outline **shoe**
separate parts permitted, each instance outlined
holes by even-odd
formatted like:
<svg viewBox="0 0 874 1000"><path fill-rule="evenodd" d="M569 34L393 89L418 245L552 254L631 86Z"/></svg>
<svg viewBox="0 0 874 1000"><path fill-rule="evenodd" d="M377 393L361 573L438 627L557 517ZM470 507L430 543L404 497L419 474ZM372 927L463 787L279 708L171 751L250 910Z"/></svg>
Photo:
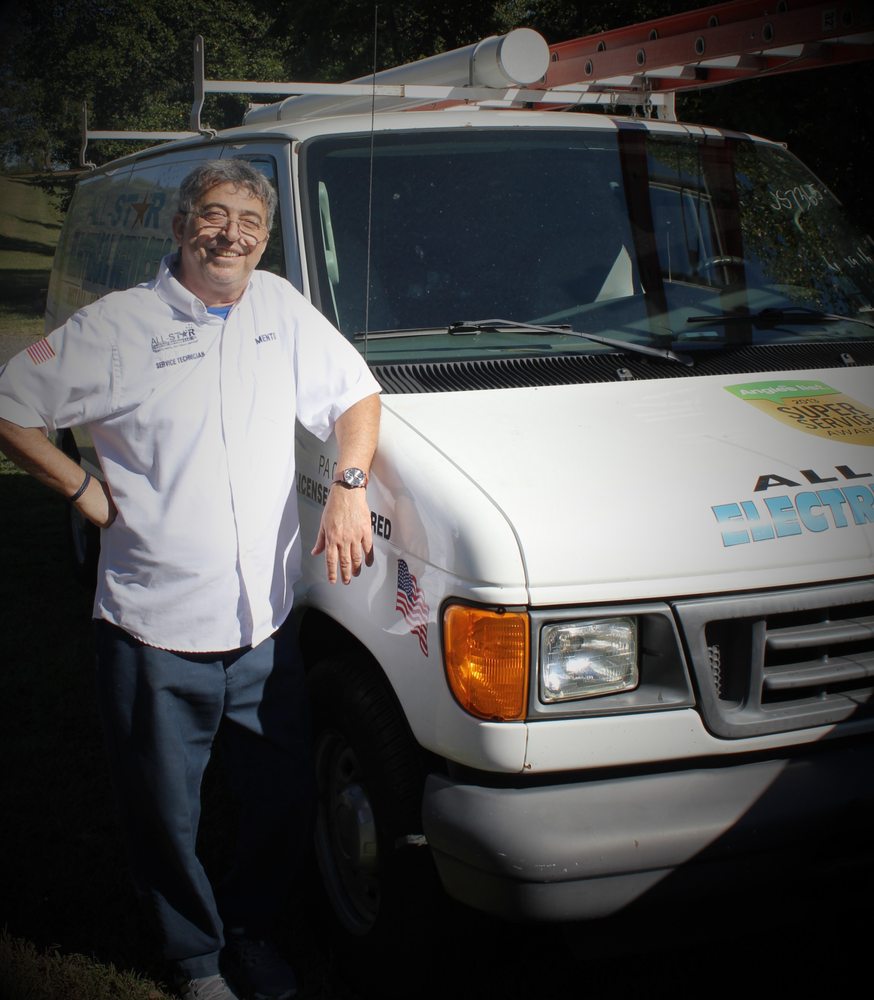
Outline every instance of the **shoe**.
<svg viewBox="0 0 874 1000"><path fill-rule="evenodd" d="M231 989L221 975L216 975L180 982L178 990L182 1000L240 1000Z"/></svg>
<svg viewBox="0 0 874 1000"><path fill-rule="evenodd" d="M228 966L228 977L249 1000L289 1000L297 995L297 984L293 970L270 942L229 935L223 956Z"/></svg>

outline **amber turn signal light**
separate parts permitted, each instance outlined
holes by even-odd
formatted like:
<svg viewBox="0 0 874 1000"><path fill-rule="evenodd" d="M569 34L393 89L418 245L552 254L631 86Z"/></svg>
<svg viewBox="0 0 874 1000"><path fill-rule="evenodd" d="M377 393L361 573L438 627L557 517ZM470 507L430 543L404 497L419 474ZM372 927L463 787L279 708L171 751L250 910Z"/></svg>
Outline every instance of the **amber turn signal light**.
<svg viewBox="0 0 874 1000"><path fill-rule="evenodd" d="M529 623L527 614L514 612L500 612L462 605L451 605L445 610L443 624L445 667L450 688L460 705L470 713L483 719L518 720L525 717L528 694L529 664Z"/></svg>

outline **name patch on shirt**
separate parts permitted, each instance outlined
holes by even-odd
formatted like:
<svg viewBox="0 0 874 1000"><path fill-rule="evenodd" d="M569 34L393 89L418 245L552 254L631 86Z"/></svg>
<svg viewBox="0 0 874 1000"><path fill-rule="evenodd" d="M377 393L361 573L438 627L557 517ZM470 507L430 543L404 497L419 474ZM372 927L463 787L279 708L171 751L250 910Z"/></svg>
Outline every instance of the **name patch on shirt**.
<svg viewBox="0 0 874 1000"><path fill-rule="evenodd" d="M276 341L278 337L276 332L270 332L268 333L262 334L255 337L255 343L260 344L272 341Z"/></svg>
<svg viewBox="0 0 874 1000"><path fill-rule="evenodd" d="M180 331L172 331L168 334L159 336L152 337L151 342L151 348L154 353L158 353L169 349L178 348L195 344L198 340L194 325L188 325Z"/></svg>

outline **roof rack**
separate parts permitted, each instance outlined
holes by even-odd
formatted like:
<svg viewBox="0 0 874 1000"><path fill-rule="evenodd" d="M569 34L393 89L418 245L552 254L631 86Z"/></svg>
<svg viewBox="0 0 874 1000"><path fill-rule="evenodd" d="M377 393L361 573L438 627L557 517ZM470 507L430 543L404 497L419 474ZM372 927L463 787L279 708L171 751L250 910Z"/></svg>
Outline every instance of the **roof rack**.
<svg viewBox="0 0 874 1000"><path fill-rule="evenodd" d="M472 45L344 83L261 82L206 79L204 68L204 39L195 37L193 62L194 94L188 132L90 131L87 126L87 110L83 108L80 165L93 168L85 159L90 140L116 139L157 141L215 135L200 119L207 93L235 93L286 98L276 103L252 106L243 119L247 123L300 120L341 114L458 107L574 109L587 106L629 106L666 120L676 120L674 95L685 90L719 86L745 79L841 64L874 58L874 8L869 0L776 0L731 0L725 3L550 45L537 32L523 27Z"/></svg>
<svg viewBox="0 0 874 1000"><path fill-rule="evenodd" d="M87 160L87 149L89 141L112 140L143 141L168 141L176 139L195 138L204 133L200 131L177 132L169 131L108 130L88 130L88 117L87 102L83 102L81 112L81 129L82 143L80 149L80 166L89 169L94 169L96 165Z"/></svg>
<svg viewBox="0 0 874 1000"><path fill-rule="evenodd" d="M253 105L244 117L245 124L278 121L288 122L335 115L471 105L486 107L563 107L579 103L640 104L638 94L589 94L573 84L545 88L543 81L549 67L550 49L541 35L531 29L519 28L501 36L491 36L475 44L343 83L263 83L204 79L201 48L198 56L199 38L195 43L195 97L190 125L196 130L205 93L238 93L254 95L290 95L284 100L273 104Z"/></svg>

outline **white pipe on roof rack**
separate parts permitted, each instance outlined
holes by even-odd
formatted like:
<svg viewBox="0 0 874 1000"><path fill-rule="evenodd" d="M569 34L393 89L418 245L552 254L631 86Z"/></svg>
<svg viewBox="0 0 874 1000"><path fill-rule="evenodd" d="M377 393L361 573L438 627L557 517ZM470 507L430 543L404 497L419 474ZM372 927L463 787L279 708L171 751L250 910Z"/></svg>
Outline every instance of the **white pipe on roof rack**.
<svg viewBox="0 0 874 1000"><path fill-rule="evenodd" d="M548 69L550 56L547 43L539 33L531 29L519 28L503 36L491 36L478 43L348 82L364 84L426 84L462 87L491 87L504 89L510 86L527 85L542 79ZM246 123L312 118L326 115L370 111L372 98L368 96L358 98L337 98L329 96L298 96L250 110L245 117ZM382 111L430 103L434 98L415 101L406 98L376 97L375 103L376 110Z"/></svg>

